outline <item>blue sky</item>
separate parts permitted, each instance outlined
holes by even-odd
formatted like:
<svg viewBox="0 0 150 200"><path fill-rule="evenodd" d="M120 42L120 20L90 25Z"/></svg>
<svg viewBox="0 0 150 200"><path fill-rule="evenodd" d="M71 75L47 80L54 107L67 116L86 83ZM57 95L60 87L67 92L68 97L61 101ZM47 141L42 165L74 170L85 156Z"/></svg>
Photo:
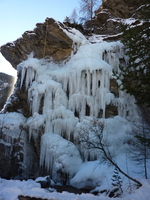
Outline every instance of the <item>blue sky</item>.
<svg viewBox="0 0 150 200"><path fill-rule="evenodd" d="M38 23L44 22L47 17L51 17L58 21L63 22L66 16L70 16L74 8L78 11L79 11L80 5L80 0L0 0L0 46L8 42L11 42L22 36L23 33L28 30L33 30L35 27L37 22ZM4 58L0 53L0 72L2 72L15 75L16 77L16 71L10 67L10 65Z"/></svg>
<svg viewBox="0 0 150 200"><path fill-rule="evenodd" d="M44 22L47 17L51 17L58 21L59 21L63 22L66 16L70 16L74 8L79 9L79 0L0 0L0 46L8 42L14 41L18 38L21 37L24 32L28 30L32 30L36 27L36 23ZM16 72L6 60L0 55L0 72L2 72L10 74L16 76Z"/></svg>
<svg viewBox="0 0 150 200"><path fill-rule="evenodd" d="M10 41L14 41L15 40L23 34L26 30L33 30L37 22L44 22L47 17L51 17L59 21L63 22L66 16L70 16L74 8L79 8L79 0L0 0L0 46Z"/></svg>

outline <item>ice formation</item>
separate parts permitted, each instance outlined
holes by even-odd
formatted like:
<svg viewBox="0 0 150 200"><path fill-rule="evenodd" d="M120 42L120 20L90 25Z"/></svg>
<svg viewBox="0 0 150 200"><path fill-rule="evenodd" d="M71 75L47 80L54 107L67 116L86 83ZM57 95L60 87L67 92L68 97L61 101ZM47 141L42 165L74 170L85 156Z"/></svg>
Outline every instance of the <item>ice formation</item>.
<svg viewBox="0 0 150 200"><path fill-rule="evenodd" d="M80 165L82 164L82 160L80 156L79 152L77 148L73 143L66 140L57 134L51 133L46 133L42 136L41 143L42 148L41 155L41 164L42 166L45 161L45 164L48 169L47 169L50 173L50 174L53 179L58 181L59 177L60 178L60 182L63 175L66 176L65 179L67 178L68 180L75 175L75 174L78 170ZM57 176L59 175L60 177Z"/></svg>
<svg viewBox="0 0 150 200"><path fill-rule="evenodd" d="M106 121L106 125L110 123L108 127L111 134L114 121L124 125L120 128L118 124L114 129L118 135L120 130L124 127L124 132L128 132L130 128L126 124L126 117L132 117L131 104L133 109L134 99L123 92L119 91L119 97L116 97L110 90L110 79L114 78L113 75L113 70L117 73L119 69L120 59L125 59L122 48L122 44L119 42L104 42L92 44L88 42L84 36L73 28L72 32L66 32L70 38L74 41L73 46L75 49L68 62L61 63L47 62L43 59L35 59L32 53L26 61L21 62L18 66L18 70L21 75L20 87L21 89L25 81L25 87L28 92L28 101L32 115L26 122L26 124L29 128L29 139L33 138L37 139L37 131L40 127L44 127L44 133L41 140L41 149L40 162L41 166L45 166L48 170L52 172L52 176L55 177L57 172L61 169L63 173L68 174L70 178L77 172L78 168L81 164L83 158L80 158L79 149L74 144L77 135L75 134L78 126L86 119L96 117L101 117ZM118 117L116 121L105 119L106 106L110 104L118 107ZM90 155L91 161L96 155Z"/></svg>
<svg viewBox="0 0 150 200"><path fill-rule="evenodd" d="M0 115L0 132L1 136L0 143L4 144L5 148L5 153L4 151L6 158L7 156L10 160L13 153L13 145L16 145L19 149L19 146L23 146L25 141L25 137L26 137L22 128L22 125L25 124L26 119L22 114L13 112L11 113L7 113L4 115ZM5 134L2 134L3 132ZM19 157L19 154L18 155Z"/></svg>

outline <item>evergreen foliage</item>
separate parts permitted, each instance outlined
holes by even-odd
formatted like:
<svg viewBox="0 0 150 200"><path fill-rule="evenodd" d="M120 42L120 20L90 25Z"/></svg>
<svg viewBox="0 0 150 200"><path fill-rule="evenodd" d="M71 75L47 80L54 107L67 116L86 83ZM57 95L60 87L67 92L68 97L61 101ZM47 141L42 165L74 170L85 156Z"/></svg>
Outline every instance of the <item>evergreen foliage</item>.
<svg viewBox="0 0 150 200"><path fill-rule="evenodd" d="M137 121L133 126L133 132L134 138L133 140L129 139L129 145L127 149L130 157L136 164L136 166L139 166L139 173L143 173L143 174L146 179L148 178L148 174L150 163L150 124L144 119L147 118L144 111L142 110L141 109L139 115L141 116L141 120Z"/></svg>
<svg viewBox="0 0 150 200"><path fill-rule="evenodd" d="M115 166L114 173L111 180L112 180L113 191L114 195L113 197L118 197L122 195L123 194L122 185L122 180L119 174L119 172L117 168Z"/></svg>
<svg viewBox="0 0 150 200"><path fill-rule="evenodd" d="M131 143L128 150L129 152L129 154L131 158L136 164L140 166L140 170L139 173L144 173L144 177L147 179L148 178L148 174L149 164L148 164L150 160L150 148L149 143L150 139L145 136L141 136L137 135L135 137L135 141L132 141L132 145Z"/></svg>
<svg viewBox="0 0 150 200"><path fill-rule="evenodd" d="M84 33L84 29L81 23L79 25L79 23L74 21L74 23L73 21L72 23L70 18L66 16L66 17L63 23L67 26L73 28L77 29L78 30L82 33Z"/></svg>
<svg viewBox="0 0 150 200"><path fill-rule="evenodd" d="M135 96L136 99L138 104L145 105L149 107L150 105L150 51L150 4L146 4L142 6L141 6L138 11L142 20L135 20L134 23L130 24L122 24L121 28L123 32L123 37L122 41L125 47L125 54L126 54L128 58L127 67L120 67L121 71L122 79L122 89L127 91L125 92L129 93Z"/></svg>

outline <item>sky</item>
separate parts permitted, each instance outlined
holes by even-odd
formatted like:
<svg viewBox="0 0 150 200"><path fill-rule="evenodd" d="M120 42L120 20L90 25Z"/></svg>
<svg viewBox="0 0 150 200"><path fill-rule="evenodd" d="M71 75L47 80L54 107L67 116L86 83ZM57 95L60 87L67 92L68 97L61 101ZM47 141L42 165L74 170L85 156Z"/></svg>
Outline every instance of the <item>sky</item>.
<svg viewBox="0 0 150 200"><path fill-rule="evenodd" d="M70 16L74 8L79 9L79 0L0 0L0 46L8 42L15 41L17 38L21 37L24 32L28 30L33 30L35 27L37 22L38 23L44 22L47 17L51 17L58 21L63 22L66 16ZM16 72L10 67L8 62L6 62L4 58L0 55L0 72L4 72L9 74L16 75Z"/></svg>

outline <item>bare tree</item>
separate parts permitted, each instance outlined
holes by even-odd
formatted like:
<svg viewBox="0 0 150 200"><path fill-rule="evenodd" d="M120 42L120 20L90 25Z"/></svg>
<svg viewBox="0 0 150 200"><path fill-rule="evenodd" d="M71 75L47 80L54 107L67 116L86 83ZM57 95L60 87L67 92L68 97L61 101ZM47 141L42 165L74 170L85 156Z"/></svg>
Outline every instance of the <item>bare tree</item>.
<svg viewBox="0 0 150 200"><path fill-rule="evenodd" d="M117 164L115 160L113 158L109 150L109 144L107 140L105 139L104 138L104 123L97 119L94 119L94 120L89 123L91 124L87 124L79 129L79 142L83 149L88 150L96 150L102 153L102 158L110 164L114 166L118 171L126 177L134 182L139 187L143 186L142 185L139 181L133 178L123 171L122 170Z"/></svg>
<svg viewBox="0 0 150 200"><path fill-rule="evenodd" d="M70 22L73 23L77 23L78 19L78 15L76 9L74 8L70 16Z"/></svg>
<svg viewBox="0 0 150 200"><path fill-rule="evenodd" d="M84 14L83 15L83 17L79 18L83 21L91 20L90 21L90 32L92 35L92 20L94 12L94 11L99 3L99 6L101 1L97 0L80 0L80 13Z"/></svg>

